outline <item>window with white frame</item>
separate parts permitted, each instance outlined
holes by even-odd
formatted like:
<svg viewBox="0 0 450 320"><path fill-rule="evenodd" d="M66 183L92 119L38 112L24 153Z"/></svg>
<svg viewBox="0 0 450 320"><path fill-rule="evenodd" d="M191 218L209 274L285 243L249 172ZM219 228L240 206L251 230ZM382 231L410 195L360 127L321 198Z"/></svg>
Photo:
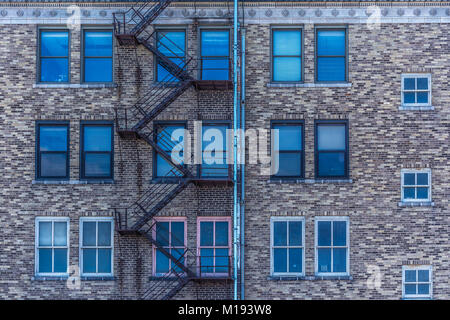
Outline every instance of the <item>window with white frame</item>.
<svg viewBox="0 0 450 320"><path fill-rule="evenodd" d="M300 217L271 217L271 271L272 275L295 275L299 276L304 275L304 218Z"/></svg>
<svg viewBox="0 0 450 320"><path fill-rule="evenodd" d="M68 269L69 249L69 218L63 217L37 217L36 222L35 257L36 257L36 275L67 275Z"/></svg>
<svg viewBox="0 0 450 320"><path fill-rule="evenodd" d="M402 202L424 202L431 201L431 170L427 169L421 170L405 170L407 169L401 171L402 197Z"/></svg>
<svg viewBox="0 0 450 320"><path fill-rule="evenodd" d="M402 105L407 106L431 106L431 74L402 74Z"/></svg>
<svg viewBox="0 0 450 320"><path fill-rule="evenodd" d="M113 219L109 217L88 217L80 219L80 254L81 274L91 276L111 276L113 273Z"/></svg>
<svg viewBox="0 0 450 320"><path fill-rule="evenodd" d="M315 269L317 275L349 275L349 221L348 217L315 217L315 244L316 264Z"/></svg>
<svg viewBox="0 0 450 320"><path fill-rule="evenodd" d="M402 288L403 298L413 298L424 299L432 297L432 266L403 266L402 270L403 276L402 274L403 283Z"/></svg>

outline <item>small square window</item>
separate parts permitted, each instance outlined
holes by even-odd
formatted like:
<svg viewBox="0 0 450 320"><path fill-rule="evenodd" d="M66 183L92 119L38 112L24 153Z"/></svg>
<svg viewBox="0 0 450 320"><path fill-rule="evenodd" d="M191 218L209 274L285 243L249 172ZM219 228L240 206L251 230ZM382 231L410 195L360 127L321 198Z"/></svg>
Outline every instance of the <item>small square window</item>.
<svg viewBox="0 0 450 320"><path fill-rule="evenodd" d="M403 298L408 299L428 299L432 297L432 266L403 266L403 271L402 269L403 277L402 275L403 282L402 286Z"/></svg>
<svg viewBox="0 0 450 320"><path fill-rule="evenodd" d="M402 106L431 106L431 74L402 74Z"/></svg>
<svg viewBox="0 0 450 320"><path fill-rule="evenodd" d="M431 170L427 169L421 170L410 170L404 169L401 173L401 177L402 193L401 198L403 202L427 202L431 201Z"/></svg>

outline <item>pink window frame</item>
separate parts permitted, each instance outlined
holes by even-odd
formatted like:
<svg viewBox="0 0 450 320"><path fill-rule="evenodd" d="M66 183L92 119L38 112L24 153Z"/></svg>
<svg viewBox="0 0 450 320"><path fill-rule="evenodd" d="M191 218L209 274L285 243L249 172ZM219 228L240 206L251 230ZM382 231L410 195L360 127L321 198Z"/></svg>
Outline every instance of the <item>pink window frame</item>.
<svg viewBox="0 0 450 320"><path fill-rule="evenodd" d="M218 277L229 276L229 272L225 273L200 273L200 250L203 246L200 246L200 222L214 222L214 227L213 238L215 242L215 222L228 222L228 256L231 257L232 249L231 242L232 244L232 236L231 229L232 231L231 222L231 217L198 217L197 220L197 272L199 276L204 275L202 276L214 277ZM215 243L214 244L214 251L216 248ZM230 261L229 262L229 268L231 268ZM214 261L214 267L215 265L215 258ZM222 246L217 248L223 248ZM206 248L210 248L209 246Z"/></svg>
<svg viewBox="0 0 450 320"><path fill-rule="evenodd" d="M184 224L184 250L188 249L187 248L187 218L185 217L157 217L153 219L153 223L160 222L183 222ZM156 251L157 249L155 245L153 245L152 252L152 272L153 276L157 277L161 277L165 275L167 275L167 273L157 273L156 270ZM156 227L152 228L152 235L153 239L156 239ZM171 261L169 258L169 273L171 269ZM171 226L170 224L169 231L169 235L171 230ZM184 265L186 265L186 258L184 261ZM169 244L169 248L173 248L170 246Z"/></svg>

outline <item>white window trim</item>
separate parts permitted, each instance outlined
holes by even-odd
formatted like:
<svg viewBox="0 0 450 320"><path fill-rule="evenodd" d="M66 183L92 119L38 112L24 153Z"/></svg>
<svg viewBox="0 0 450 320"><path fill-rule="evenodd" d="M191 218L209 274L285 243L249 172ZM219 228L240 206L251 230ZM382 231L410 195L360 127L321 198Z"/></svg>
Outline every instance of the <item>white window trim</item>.
<svg viewBox="0 0 450 320"><path fill-rule="evenodd" d="M276 217L271 217L270 220L270 272L272 276L305 276L305 218L298 216L299 217L292 216L286 217L288 216L278 216ZM282 222L285 221L301 221L302 223L302 263L302 273L294 272L274 272L273 242L274 238L274 233L273 222Z"/></svg>
<svg viewBox="0 0 450 320"><path fill-rule="evenodd" d="M431 74L422 73L424 74L417 73L419 74L402 74L401 77L401 105L404 107L431 107L432 105L432 89ZM428 102L426 103L405 103L404 100L404 91L405 93L404 84L404 79L407 78L427 78L428 80L428 90L405 90L408 92L428 92Z"/></svg>
<svg viewBox="0 0 450 320"><path fill-rule="evenodd" d="M430 265L409 265L407 266L402 266L402 298L405 299L431 299L433 295L433 277L432 266ZM418 282L406 283L405 280L405 275L407 270L428 270L429 272L429 282ZM430 287L430 290L428 295L424 294L405 294L405 284L419 284L417 283L422 283L424 284L429 283Z"/></svg>
<svg viewBox="0 0 450 320"><path fill-rule="evenodd" d="M114 221L113 217L81 217L79 226L80 230L79 235L79 263L80 275L83 276L93 277L97 277L114 276ZM111 246L109 247L98 246L92 247L86 247L89 248L93 248L97 249L102 248L106 248L111 249L111 273L83 273L83 248L84 250L83 243L83 222L88 222L100 222L104 221L111 222ZM98 267L98 253L97 255L96 267ZM96 227L98 230L98 223Z"/></svg>
<svg viewBox="0 0 450 320"><path fill-rule="evenodd" d="M53 222L67 222L67 233L66 237L67 241L66 246L50 246L47 248L52 249L52 256L53 254L53 249L58 248L63 248L67 249L67 270L69 269L70 251L70 244L69 246L70 240L69 236L70 234L70 221L69 217L36 217L35 222L35 276L69 276L68 272L61 273L51 272L39 272L39 222L52 222L52 243L53 241L53 232L54 228L53 226ZM53 259L52 261L52 269L53 267Z"/></svg>
<svg viewBox="0 0 450 320"><path fill-rule="evenodd" d="M401 172L401 201L405 203L418 202L431 202L432 197L431 192L432 194L432 186L431 169L402 169ZM413 187L417 188L417 185L411 186L405 186L404 183L404 174L407 173L427 173L428 175L428 198L426 199L405 199L404 196L404 187Z"/></svg>
<svg viewBox="0 0 450 320"><path fill-rule="evenodd" d="M322 216L314 218L315 222L315 233L314 237L315 255L315 276L349 276L350 274L350 222L349 217L345 216ZM318 221L346 221L346 238L347 242L345 248L347 248L346 265L346 272L319 272L318 263ZM333 265L333 257L332 255L331 265ZM331 230L331 240L333 235ZM334 249L334 246L330 247ZM339 248L340 246L336 246Z"/></svg>

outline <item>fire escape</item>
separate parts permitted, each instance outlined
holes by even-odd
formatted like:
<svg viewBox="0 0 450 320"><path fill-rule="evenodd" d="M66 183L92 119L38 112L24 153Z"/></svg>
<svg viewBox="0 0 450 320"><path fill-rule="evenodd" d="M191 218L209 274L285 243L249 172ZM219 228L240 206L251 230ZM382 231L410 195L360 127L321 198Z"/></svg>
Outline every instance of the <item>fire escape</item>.
<svg viewBox="0 0 450 320"><path fill-rule="evenodd" d="M191 184L212 183L193 174L183 163L183 159L176 159L166 150L172 150L176 144L164 129L151 127L151 122L174 101L192 86L197 90L228 90L232 88L232 80L205 80L197 79L194 75L201 67L201 61L188 55L184 48L176 48L183 51L183 58L178 59L181 63L174 63L176 55L171 55L172 60L160 51L169 52L176 45L172 42L170 47L163 44L171 41L167 38L162 42L155 31L147 31L150 25L172 1L168 0L161 0L154 2L146 2L125 12L118 12L114 14L114 32L119 44L123 46L136 45L142 45L146 48L158 59L158 63L170 73L164 80L156 83L130 107L124 107L116 110L116 128L120 137L142 139L152 147L154 151L171 164L172 168L160 183L151 184L141 197L129 209L115 209L115 225L119 235L130 234L143 236L156 248L169 259L171 266L170 271L150 283L142 297L144 299L170 299L190 281L195 280L210 279L210 266L201 265L201 259L196 250L186 247L175 252L167 249L164 245L167 239L156 236L156 225L155 218L167 204ZM227 264L223 267L227 270L221 278L228 280L231 276L231 257L227 257ZM226 180L227 184L231 182L231 176L228 172ZM163 183L165 178L172 183Z"/></svg>

